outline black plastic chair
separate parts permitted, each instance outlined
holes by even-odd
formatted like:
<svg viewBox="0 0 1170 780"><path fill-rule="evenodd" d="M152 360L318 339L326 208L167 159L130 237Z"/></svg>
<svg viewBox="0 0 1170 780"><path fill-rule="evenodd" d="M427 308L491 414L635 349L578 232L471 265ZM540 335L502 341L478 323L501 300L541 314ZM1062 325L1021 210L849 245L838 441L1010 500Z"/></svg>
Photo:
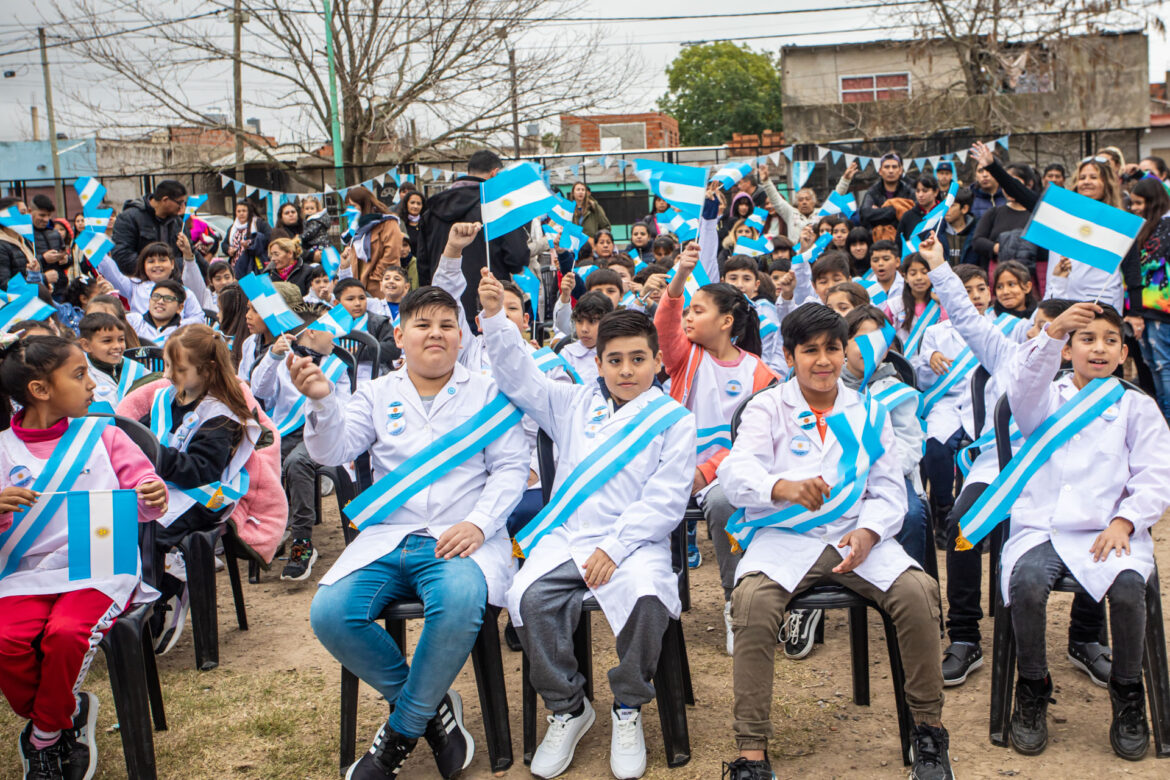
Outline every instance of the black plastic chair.
<svg viewBox="0 0 1170 780"><path fill-rule="evenodd" d="M868 622L866 611L871 608L880 615L884 626L900 734L900 741L903 763L908 767L912 762L910 753L911 733L914 723L905 695L905 676L897 640L897 631L890 616L875 603L842 586L830 581L821 581L794 595L787 606L788 611L800 609L845 609L849 611L850 648L853 694L854 704L867 707L870 703ZM731 437L734 445L744 410L750 401L758 395L774 388L770 386L754 393L742 402L733 414L731 422Z"/></svg>
<svg viewBox="0 0 1170 780"><path fill-rule="evenodd" d="M553 347L553 351L559 355L563 349L570 344L576 341L575 337L570 336L561 340Z"/></svg>
<svg viewBox="0 0 1170 780"><path fill-rule="evenodd" d="M217 310L213 309L205 309L203 311L205 321L208 326L213 327L217 325L219 314Z"/></svg>
<svg viewBox="0 0 1170 780"><path fill-rule="evenodd" d="M898 376L899 380L913 388L918 389L916 373L908 360L901 354L892 349L887 351L886 355L883 361L891 364L894 368Z"/></svg>
<svg viewBox="0 0 1170 780"><path fill-rule="evenodd" d="M127 776L131 780L155 780L157 773L153 743L152 722L155 730L164 731L167 726L150 625L153 603L135 605L118 618L99 644L106 657L111 689L120 728ZM157 464L160 452L158 443L150 430L137 421L126 417L112 416L114 424L128 435L153 464ZM153 561L155 523L142 524L140 544L143 581L152 585L157 583ZM112 415L92 414L97 418Z"/></svg>
<svg viewBox="0 0 1170 780"><path fill-rule="evenodd" d="M136 361L147 367L151 372L158 373L162 373L165 367L164 360L164 351L162 347L154 346L142 346L126 349L123 354L123 357Z"/></svg>
<svg viewBox="0 0 1170 780"><path fill-rule="evenodd" d="M667 764L672 769L689 763L691 755L686 706L695 704L683 630L680 620L671 620L664 634L658 664L653 678ZM592 659L592 638L591 613L601 610L595 598L589 595L583 602L581 616L573 636L574 648L578 669L585 679L584 695L592 701L594 697ZM522 719L524 764L530 764L536 748L537 712L537 693L530 680L530 668L527 653L522 656ZM684 595L683 587L688 588L685 599L689 606L689 572L686 561L686 522L684 518L671 534L672 566L679 578L680 598ZM555 469L552 454L552 441L543 430L538 433L537 448L541 465L542 491L545 504L550 500Z"/></svg>
<svg viewBox="0 0 1170 780"><path fill-rule="evenodd" d="M365 354L360 362L365 362L364 357L369 357L372 361L372 367L371 380L381 375L382 368L381 361L381 344L370 334L363 331L351 331L345 335L336 338L334 341L356 357L364 348Z"/></svg>
<svg viewBox="0 0 1170 780"><path fill-rule="evenodd" d="M999 559L1011 525L1009 516L989 534L994 559L991 602L995 604L989 734L990 742L999 747L1008 747L1016 660L1016 647L1010 607L1003 604L1002 590L999 586ZM1170 676L1157 568L1147 583L1146 602L1146 628L1143 666L1150 712L1150 723L1155 745L1155 757L1170 758ZM1012 414L1006 394L997 402L994 418L996 445L1001 471L1013 457L1009 429ZM1066 576L1059 579L1053 587L1054 592L1085 593L1074 577ZM1143 392L1139 387L1123 379L1122 383L1129 392Z"/></svg>

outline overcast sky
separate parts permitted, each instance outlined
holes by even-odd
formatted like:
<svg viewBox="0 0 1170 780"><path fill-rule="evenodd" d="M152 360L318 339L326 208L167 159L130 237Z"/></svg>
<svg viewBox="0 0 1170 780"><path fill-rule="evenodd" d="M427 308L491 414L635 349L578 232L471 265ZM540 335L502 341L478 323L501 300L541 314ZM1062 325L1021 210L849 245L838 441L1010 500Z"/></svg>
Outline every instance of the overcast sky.
<svg viewBox="0 0 1170 780"><path fill-rule="evenodd" d="M622 57L635 50L645 64L645 79L639 90L630 94L625 110L651 110L666 88L665 68L685 42L738 37L777 36L744 41L755 50L777 51L782 45L819 44L899 37L906 34L874 10L856 10L736 19L693 19L606 23L607 45L592 57ZM31 137L30 106L41 108L41 138L47 133L39 55L34 52L0 56L0 72L16 71L14 77L0 79L0 104L14 109L0 126L0 140L26 140ZM593 17L677 15L798 9L818 5L811 0L737 0L723 5L695 0L647 0L633 5L626 0L587 0L572 16ZM100 85L99 71L65 48L49 49L59 116L68 109L66 89L84 87L100 97L111 113L119 109L114 94ZM200 68L185 86L201 106L230 115L231 99L230 63L214 63ZM0 23L0 52L36 45L36 37L19 28L35 22L36 4L20 4L21 16L6 15ZM245 106L245 116L258 116L266 133L276 135L280 141L303 140L306 131L291 118ZM1151 81L1161 81L1170 65L1170 47L1163 36L1151 35L1149 67ZM177 16L202 6L197 0L166 0ZM58 119L58 130L75 136L79 130L62 117ZM258 76L253 84L245 67L245 102L250 88L261 87ZM132 26L130 19L112 18L109 27ZM0 0L0 7L16 8L17 0ZM841 0L827 0L821 7L849 4ZM230 42L230 22L224 19L221 23ZM575 27L558 27L559 32L574 32ZM541 45L543 41L533 40L518 45ZM546 125L541 132L557 129Z"/></svg>

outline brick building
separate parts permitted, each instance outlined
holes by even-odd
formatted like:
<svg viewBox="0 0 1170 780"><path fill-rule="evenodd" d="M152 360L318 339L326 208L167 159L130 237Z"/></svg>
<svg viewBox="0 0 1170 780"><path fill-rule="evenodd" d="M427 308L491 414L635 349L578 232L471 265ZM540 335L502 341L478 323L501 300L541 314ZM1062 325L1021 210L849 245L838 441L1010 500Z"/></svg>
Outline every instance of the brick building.
<svg viewBox="0 0 1170 780"><path fill-rule="evenodd" d="M566 114L561 115L561 152L604 152L639 149L656 149L677 147L679 143L678 122L672 117L659 111L646 113L579 116Z"/></svg>

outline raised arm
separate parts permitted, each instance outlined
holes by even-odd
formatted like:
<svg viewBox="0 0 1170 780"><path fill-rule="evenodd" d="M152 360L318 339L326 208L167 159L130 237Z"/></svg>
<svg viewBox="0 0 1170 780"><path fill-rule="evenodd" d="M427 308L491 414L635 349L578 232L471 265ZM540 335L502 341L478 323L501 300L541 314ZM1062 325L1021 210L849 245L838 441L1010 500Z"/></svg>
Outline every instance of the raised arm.
<svg viewBox="0 0 1170 780"><path fill-rule="evenodd" d="M450 230L447 243L432 277L432 284L450 294L458 302L466 290L467 284L462 268L462 251L474 238L479 229L479 223L454 223ZM468 323L462 306L458 306L457 309L462 338L460 353L461 358L465 355L474 337Z"/></svg>
<svg viewBox="0 0 1170 780"><path fill-rule="evenodd" d="M100 262L97 270L114 288L120 295L128 300L132 298L135 281L122 272L122 265L115 261L112 250Z"/></svg>
<svg viewBox="0 0 1170 780"><path fill-rule="evenodd" d="M376 437L371 421L375 418L372 382L360 383L357 393L350 397L337 393L320 368L307 356L292 359L289 368L294 387L309 399L304 434L304 442L311 458L322 465L337 466L346 464L368 450L374 444Z"/></svg>
<svg viewBox="0 0 1170 780"><path fill-rule="evenodd" d="M985 317L979 314L958 277L943 258L941 246L936 240L927 239L920 248L920 252L930 265L930 277L941 304L951 322L983 366L991 373L997 373L1014 357L1017 346L1015 341L1007 337Z"/></svg>
<svg viewBox="0 0 1170 780"><path fill-rule="evenodd" d="M983 165L1007 195L1031 212L1039 201L1037 193L1033 191L1010 174L1006 170L995 157L990 147L978 141L971 146L971 155L981 167Z"/></svg>
<svg viewBox="0 0 1170 780"><path fill-rule="evenodd" d="M718 183L712 182L707 185L707 195L700 218L698 239L699 245L699 259L710 281L716 282L720 279L718 258L719 252L718 223L720 208L720 203L717 195L719 187Z"/></svg>

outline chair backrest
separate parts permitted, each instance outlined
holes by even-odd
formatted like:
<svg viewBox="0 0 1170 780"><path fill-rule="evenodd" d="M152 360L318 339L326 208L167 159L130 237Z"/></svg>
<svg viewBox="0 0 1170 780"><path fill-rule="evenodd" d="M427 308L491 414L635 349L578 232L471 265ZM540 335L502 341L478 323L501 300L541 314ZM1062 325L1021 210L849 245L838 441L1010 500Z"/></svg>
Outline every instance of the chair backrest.
<svg viewBox="0 0 1170 780"><path fill-rule="evenodd" d="M143 346L126 349L123 354L124 357L138 362L147 367L150 371L160 373L164 371L165 364L164 359L164 351L162 347L154 346Z"/></svg>
<svg viewBox="0 0 1170 780"><path fill-rule="evenodd" d="M357 391L357 364L353 353L341 346L335 343L332 349L332 354L338 357L345 366L350 380L350 390L351 394Z"/></svg>
<svg viewBox="0 0 1170 780"><path fill-rule="evenodd" d="M910 363L902 354L891 349L887 351L886 355L883 361L891 364L894 368L900 380L904 383L918 390L916 374Z"/></svg>
<svg viewBox="0 0 1170 780"><path fill-rule="evenodd" d="M203 312L206 324L209 326L214 327L218 322L219 312L213 309L208 309L204 308Z"/></svg>
<svg viewBox="0 0 1170 780"><path fill-rule="evenodd" d="M576 341L575 337L567 337L558 342L553 348L553 351L558 354L568 345Z"/></svg>
<svg viewBox="0 0 1170 780"><path fill-rule="evenodd" d="M774 381L765 387L754 392L740 403L733 413L730 423L730 436L733 443L734 443L741 420L743 412L749 402L757 396L778 386L779 382Z"/></svg>
<svg viewBox="0 0 1170 780"><path fill-rule="evenodd" d="M970 381L970 387L975 431L971 435L972 439L978 438L983 432L986 422L986 404L985 399L987 383L991 378L987 369L980 365L974 371Z"/></svg>
<svg viewBox="0 0 1170 780"><path fill-rule="evenodd" d="M558 295L557 282L557 270L552 266L542 267L540 276L544 302L540 319L544 321L548 321L552 319L556 299Z"/></svg>
<svg viewBox="0 0 1170 780"><path fill-rule="evenodd" d="M556 467L553 443L551 439L543 429L539 429L537 439L537 454L540 471L543 503L547 505L551 498L552 490Z"/></svg>
<svg viewBox="0 0 1170 780"><path fill-rule="evenodd" d="M370 351L372 360L372 369L371 378L377 378L381 371L381 344L370 334L363 331L352 331L335 339L335 343L339 344L356 357L363 346Z"/></svg>

